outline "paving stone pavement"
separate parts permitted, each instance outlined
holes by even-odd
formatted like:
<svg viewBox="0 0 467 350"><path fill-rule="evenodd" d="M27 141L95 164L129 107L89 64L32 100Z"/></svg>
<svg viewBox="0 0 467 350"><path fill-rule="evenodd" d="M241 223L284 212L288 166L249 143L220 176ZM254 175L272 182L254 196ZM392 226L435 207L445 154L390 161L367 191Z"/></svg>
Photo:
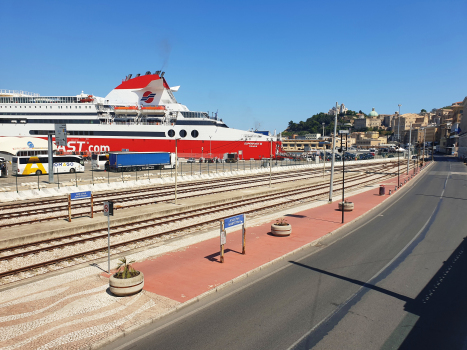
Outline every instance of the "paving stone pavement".
<svg viewBox="0 0 467 350"><path fill-rule="evenodd" d="M18 349L77 349L88 348L90 343L94 343L142 323L149 319L166 313L178 305L176 301L145 291L130 297L123 298L114 296L108 292L108 279L95 274L91 276L64 283L57 288L51 283L51 287L38 291L33 287L28 295L28 286L16 288L16 297L7 291L0 294L5 294L0 305L0 337L1 349L9 350Z"/></svg>

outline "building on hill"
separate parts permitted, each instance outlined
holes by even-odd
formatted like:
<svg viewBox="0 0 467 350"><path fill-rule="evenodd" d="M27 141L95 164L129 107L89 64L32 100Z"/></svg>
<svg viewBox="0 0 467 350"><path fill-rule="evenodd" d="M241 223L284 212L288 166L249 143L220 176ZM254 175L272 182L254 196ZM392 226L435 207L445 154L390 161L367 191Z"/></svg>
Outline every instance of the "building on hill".
<svg viewBox="0 0 467 350"><path fill-rule="evenodd" d="M344 113L349 110L344 106L346 105L342 104L339 106L338 107L338 114L344 114ZM336 107L334 106L329 110L327 114L330 115L335 115Z"/></svg>
<svg viewBox="0 0 467 350"><path fill-rule="evenodd" d="M305 139L316 140L320 138L321 138L321 134L319 133L315 133L313 134L307 134L305 135Z"/></svg>
<svg viewBox="0 0 467 350"><path fill-rule="evenodd" d="M394 118L394 115L386 114L380 114L379 117L382 121L382 126L384 126L388 128L392 127L391 126L392 119Z"/></svg>
<svg viewBox="0 0 467 350"><path fill-rule="evenodd" d="M381 119L380 119L377 117L370 117L372 118L355 119L354 122L354 128L358 130L364 128L377 128L381 127Z"/></svg>
<svg viewBox="0 0 467 350"><path fill-rule="evenodd" d="M440 124L452 123L453 119L453 109L449 108L441 108L436 110L436 116L439 123Z"/></svg>
<svg viewBox="0 0 467 350"><path fill-rule="evenodd" d="M379 116L377 112L376 112L374 107L373 107L371 112L369 113L369 117L377 117Z"/></svg>
<svg viewBox="0 0 467 350"><path fill-rule="evenodd" d="M403 142L406 129L407 130L409 130L412 124L415 124L416 120L420 117L418 114L412 113L406 113L408 114L403 114L400 116L396 115L392 120L392 124L391 127L394 133L394 137L397 142L400 138L400 142Z"/></svg>
<svg viewBox="0 0 467 350"><path fill-rule="evenodd" d="M461 118L460 122L459 120L458 135L459 139L458 140L458 157L462 159L463 159L467 158L467 118ZM467 97L463 99L462 106L462 110L465 110L467 107Z"/></svg>

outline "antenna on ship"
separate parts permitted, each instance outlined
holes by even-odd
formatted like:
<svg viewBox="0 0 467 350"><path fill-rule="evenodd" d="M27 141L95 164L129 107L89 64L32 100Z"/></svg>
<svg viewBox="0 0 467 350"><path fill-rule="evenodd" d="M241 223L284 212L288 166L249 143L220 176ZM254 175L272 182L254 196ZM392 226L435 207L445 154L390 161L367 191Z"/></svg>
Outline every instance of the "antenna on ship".
<svg viewBox="0 0 467 350"><path fill-rule="evenodd" d="M160 76L162 78L164 76L165 72L162 72Z"/></svg>

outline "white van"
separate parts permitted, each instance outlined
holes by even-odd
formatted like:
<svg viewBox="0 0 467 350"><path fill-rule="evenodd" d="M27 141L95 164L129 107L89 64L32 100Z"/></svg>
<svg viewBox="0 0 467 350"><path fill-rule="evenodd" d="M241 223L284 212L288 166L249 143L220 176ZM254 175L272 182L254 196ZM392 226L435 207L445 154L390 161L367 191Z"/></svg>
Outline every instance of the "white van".
<svg viewBox="0 0 467 350"><path fill-rule="evenodd" d="M93 170L105 170L105 164L109 159L109 155L107 154L93 154L92 157L91 165Z"/></svg>

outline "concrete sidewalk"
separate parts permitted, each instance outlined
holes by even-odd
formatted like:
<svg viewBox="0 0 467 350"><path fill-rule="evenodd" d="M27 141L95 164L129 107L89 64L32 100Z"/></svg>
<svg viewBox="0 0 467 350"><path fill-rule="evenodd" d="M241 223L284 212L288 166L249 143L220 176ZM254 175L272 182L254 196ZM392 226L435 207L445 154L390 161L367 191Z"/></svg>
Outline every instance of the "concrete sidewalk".
<svg viewBox="0 0 467 350"><path fill-rule="evenodd" d="M145 274L145 287L142 293L126 298L115 297L107 292L108 280L107 275L99 272L106 268L105 263L46 278L40 281L13 288L0 293L0 337L2 349L72 349L97 348L136 329L222 288L248 273L269 264L298 249L315 244L323 237L342 227L341 212L337 210L338 195L330 206L324 201L315 202L294 210L290 209L258 219L247 221L247 232L246 255L241 254L241 234L239 230L228 233L224 265L219 262L219 231L215 230L188 237L126 257L138 261L133 266ZM344 214L347 223L357 219L390 197L387 190L385 196L378 196L378 185L367 187L345 197L356 205L354 211ZM276 237L269 234L271 223L282 216L294 227L290 237ZM397 176L382 183L393 190L397 182ZM406 175L401 175L403 183Z"/></svg>

